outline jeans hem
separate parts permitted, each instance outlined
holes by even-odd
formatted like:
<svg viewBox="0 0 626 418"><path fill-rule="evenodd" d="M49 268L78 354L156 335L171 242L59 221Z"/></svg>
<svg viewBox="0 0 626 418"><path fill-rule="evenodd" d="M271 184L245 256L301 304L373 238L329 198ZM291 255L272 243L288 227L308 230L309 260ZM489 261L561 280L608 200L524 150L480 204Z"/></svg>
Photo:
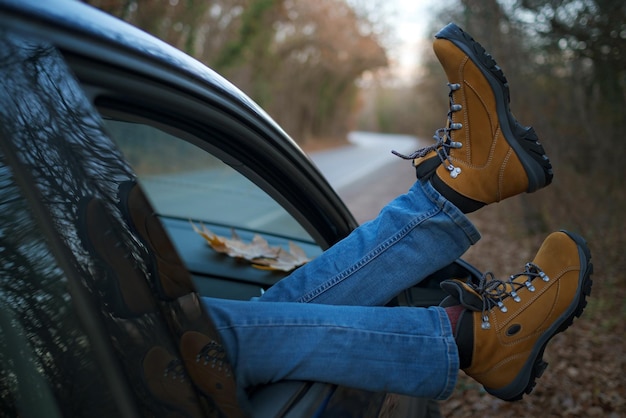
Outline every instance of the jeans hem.
<svg viewBox="0 0 626 418"><path fill-rule="evenodd" d="M462 211L440 194L432 185L430 181L425 180L420 182L422 189L427 197L441 209L465 234L472 245L477 243L481 237L480 233L478 230Z"/></svg>

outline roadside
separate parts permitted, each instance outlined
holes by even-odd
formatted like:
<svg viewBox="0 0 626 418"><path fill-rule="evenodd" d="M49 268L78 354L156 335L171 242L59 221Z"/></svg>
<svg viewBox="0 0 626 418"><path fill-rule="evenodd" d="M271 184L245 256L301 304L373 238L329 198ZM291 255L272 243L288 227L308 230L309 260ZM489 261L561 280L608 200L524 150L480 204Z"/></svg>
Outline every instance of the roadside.
<svg viewBox="0 0 626 418"><path fill-rule="evenodd" d="M305 151L332 185L351 211L360 224L375 217L383 206L398 195L407 191L415 180L414 171L410 164L393 155L390 151L395 150L402 153L410 153L422 146L419 139L411 136L402 135L377 134L362 132L352 132L345 145L322 148L318 147L312 152L310 147L305 147Z"/></svg>
<svg viewBox="0 0 626 418"><path fill-rule="evenodd" d="M404 135L383 134L366 132L351 132L348 137L348 145L316 152L309 154L310 157L331 184L342 197L345 190L353 188L355 183L380 171L386 166L398 161L398 157L394 156L390 151L395 150L402 153L411 153L420 146L418 139L412 136Z"/></svg>

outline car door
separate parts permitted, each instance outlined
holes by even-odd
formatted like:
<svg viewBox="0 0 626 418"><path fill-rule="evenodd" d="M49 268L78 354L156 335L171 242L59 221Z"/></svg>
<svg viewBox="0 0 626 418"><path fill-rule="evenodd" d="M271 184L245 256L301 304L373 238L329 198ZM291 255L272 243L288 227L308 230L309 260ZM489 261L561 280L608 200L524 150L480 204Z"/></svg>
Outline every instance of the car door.
<svg viewBox="0 0 626 418"><path fill-rule="evenodd" d="M58 51L51 44L3 30L0 34L0 123L2 188L0 199L2 206L0 241L1 276L0 309L2 320L0 343L0 389L3 415L13 416L116 416L162 415L178 407L156 396L149 383L152 366L146 362L148 351L157 344L176 359L176 351L165 316L168 310L157 307L146 279L148 260L145 252L131 234L117 206L117 184L135 177L113 144L103 132L101 119L89 104ZM188 383L184 388L189 403L205 409L192 386ZM132 299L122 298L126 281L134 283Z"/></svg>
<svg viewBox="0 0 626 418"><path fill-rule="evenodd" d="M235 208L258 207L268 197L262 224L251 225L210 217L170 211L162 200L177 189L159 193L150 174L137 177L191 267L194 281L205 295L246 298L257 295L286 273L260 271L214 255L190 226L188 217L225 232L235 226L243 238L260 232L275 246L294 240L311 258L347 233L355 225L348 212L309 162L275 125L242 98L232 101L232 94L221 97L211 92L215 100L212 106L197 99L203 92L184 89L183 96L173 83L162 83L104 61L82 56L80 48L93 49L86 36L78 51L70 47L83 38L67 37L67 27L55 28L53 22L33 24L26 13L12 20L3 15L2 96L2 171L6 181L2 204L10 209L2 226L3 296L3 410L19 415L45 408L53 415L128 416L174 412L199 408L209 414L216 409L211 399L201 399L190 385L184 389L186 407L157 395L150 387L148 354L155 345L165 349L167 362L178 360L173 322L182 318L174 306L155 304L150 271L151 257L120 208L120 185L135 182L142 163L133 162L130 143L141 137L136 130L195 147L193 152L207 154L226 176L241 177L227 187L246 196ZM304 416L321 413L336 387L308 382L286 382L250 392L257 416ZM366 403L351 404L350 411L360 415L367 407L376 413L385 394L372 398L365 394L355 397ZM52 308L38 309L41 302L55 299L59 303ZM124 287L133 279L132 298L124 297ZM227 202L226 196L213 195L216 204ZM55 48L58 38L71 43ZM22 275L17 266L36 272ZM10 213L20 219L11 222ZM159 173L171 178L173 172Z"/></svg>

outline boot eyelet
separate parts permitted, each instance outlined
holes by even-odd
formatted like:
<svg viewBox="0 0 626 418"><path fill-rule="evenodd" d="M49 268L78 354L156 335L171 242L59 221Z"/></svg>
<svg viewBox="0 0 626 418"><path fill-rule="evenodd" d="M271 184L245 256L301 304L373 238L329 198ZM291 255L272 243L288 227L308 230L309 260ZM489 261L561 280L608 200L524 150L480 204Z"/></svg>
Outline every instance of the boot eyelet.
<svg viewBox="0 0 626 418"><path fill-rule="evenodd" d="M460 174L461 173L461 169L459 167L455 167L451 165L447 167L450 173L450 175L453 179L457 178Z"/></svg>
<svg viewBox="0 0 626 418"><path fill-rule="evenodd" d="M483 316L483 320L481 324L481 329L485 330L489 330L491 327L488 316L487 315Z"/></svg>

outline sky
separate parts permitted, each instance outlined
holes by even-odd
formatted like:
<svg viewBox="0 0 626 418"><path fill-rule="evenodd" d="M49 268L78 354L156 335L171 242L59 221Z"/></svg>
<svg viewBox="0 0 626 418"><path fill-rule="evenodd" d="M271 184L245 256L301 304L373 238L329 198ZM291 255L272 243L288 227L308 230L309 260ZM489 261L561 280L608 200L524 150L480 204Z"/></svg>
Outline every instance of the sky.
<svg viewBox="0 0 626 418"><path fill-rule="evenodd" d="M397 46L392 48L389 52L390 58L395 66L395 71L399 78L410 78L414 74L419 63L419 59L425 48L429 47L432 35L428 31L433 9L438 2L434 0L389 0L394 14L394 17L392 26L395 30L395 35L398 40Z"/></svg>

